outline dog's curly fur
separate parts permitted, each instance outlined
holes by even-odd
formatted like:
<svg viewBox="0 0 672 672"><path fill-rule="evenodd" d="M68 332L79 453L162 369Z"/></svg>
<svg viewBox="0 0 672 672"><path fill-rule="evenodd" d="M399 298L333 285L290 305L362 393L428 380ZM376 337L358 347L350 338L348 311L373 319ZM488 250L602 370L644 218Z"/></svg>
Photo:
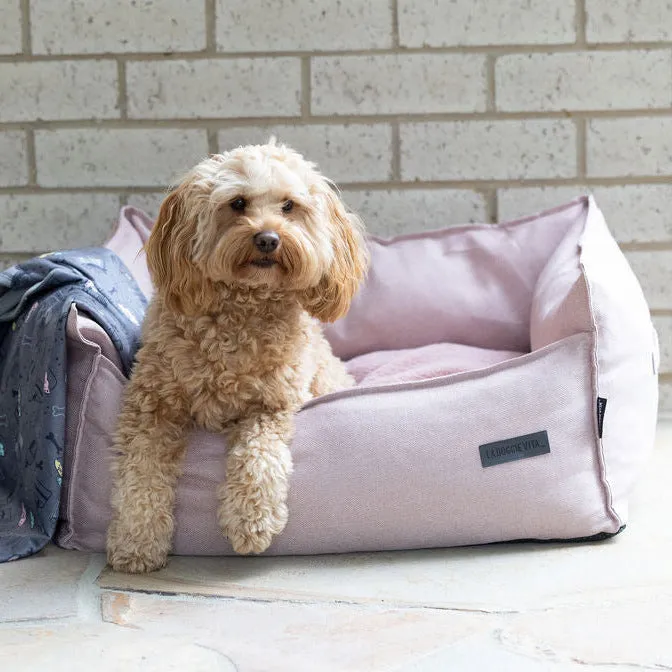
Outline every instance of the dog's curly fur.
<svg viewBox="0 0 672 672"><path fill-rule="evenodd" d="M148 265L156 288L143 328L143 342L124 398L115 445L117 456L112 500L114 512L107 539L108 560L115 570L144 573L164 566L172 543L174 494L189 430L195 427L228 434L227 477L219 492L218 521L237 553L262 553L287 523L288 479L293 468L289 447L293 433L293 415L309 398L353 384L342 363L334 357L317 321L333 321L343 315L366 271L367 255L359 220L346 212L331 183L295 151L271 141L268 145L242 147L221 155L214 155L197 165L164 201L146 248ZM279 235L280 245L273 253L261 253L253 238L261 230Z"/></svg>

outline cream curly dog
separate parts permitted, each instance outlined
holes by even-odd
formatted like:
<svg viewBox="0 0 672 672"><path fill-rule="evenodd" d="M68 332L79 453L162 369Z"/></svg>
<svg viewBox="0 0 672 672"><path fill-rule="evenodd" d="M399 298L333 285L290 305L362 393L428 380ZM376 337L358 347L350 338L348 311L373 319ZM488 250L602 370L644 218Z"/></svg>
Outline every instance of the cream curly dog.
<svg viewBox="0 0 672 672"><path fill-rule="evenodd" d="M237 553L262 553L287 523L288 480L293 466L289 447L293 433L293 415L308 399L353 384L342 363L334 357L317 321L333 321L343 315L366 271L367 257L360 221L348 213L328 181L297 153L272 141L268 145L243 147L200 162L166 198L146 247L147 259L156 289L143 328L143 341L125 397L115 444L117 456L113 500L114 515L107 537L108 560L115 570L144 573L164 566L172 543L174 494L189 430L195 427L228 434L227 477L219 492L218 521Z"/></svg>

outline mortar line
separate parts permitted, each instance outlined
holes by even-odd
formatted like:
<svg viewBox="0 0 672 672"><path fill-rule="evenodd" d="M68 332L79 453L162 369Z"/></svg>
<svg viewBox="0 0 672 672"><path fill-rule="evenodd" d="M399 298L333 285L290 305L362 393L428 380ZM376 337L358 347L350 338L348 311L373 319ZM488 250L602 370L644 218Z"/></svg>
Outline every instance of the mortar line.
<svg viewBox="0 0 672 672"><path fill-rule="evenodd" d="M28 184L32 186L37 186L37 165L36 160L35 137L33 129L26 129L26 157L28 165Z"/></svg>
<svg viewBox="0 0 672 672"><path fill-rule="evenodd" d="M301 62L301 118L305 120L310 119L311 113L311 61L309 56L303 56Z"/></svg>
<svg viewBox="0 0 672 672"><path fill-rule="evenodd" d="M28 56L32 55L32 38L31 31L30 8L30 0L21 0L20 8L21 16L21 33L22 51L24 56ZM17 59L15 54L14 57L6 57L2 60L7 60L11 62Z"/></svg>
<svg viewBox="0 0 672 672"><path fill-rule="evenodd" d="M585 179L587 175L587 128L586 119L578 117L575 120L576 127L577 157L577 176L581 179Z"/></svg>
<svg viewBox="0 0 672 672"><path fill-rule="evenodd" d="M499 216L498 211L498 195L496 189L484 190L484 196L486 204L489 223L496 224L498 221Z"/></svg>
<svg viewBox="0 0 672 672"><path fill-rule="evenodd" d="M486 89L486 111L492 113L496 112L497 108L496 101L496 55L487 55L485 63Z"/></svg>
<svg viewBox="0 0 672 672"><path fill-rule="evenodd" d="M390 4L392 23L392 44L393 48L398 49L400 46L399 23L399 13L398 0L390 0Z"/></svg>
<svg viewBox="0 0 672 672"><path fill-rule="evenodd" d="M400 181L402 180L401 171L401 148L400 125L397 121L391 124L391 176L392 180Z"/></svg>
<svg viewBox="0 0 672 672"><path fill-rule="evenodd" d="M117 61L118 95L117 103L121 120L128 120L128 104L127 91L126 68L126 62L120 57Z"/></svg>
<svg viewBox="0 0 672 672"><path fill-rule="evenodd" d="M207 134L208 150L210 154L219 154L219 148L218 135L216 129L207 129Z"/></svg>
<svg viewBox="0 0 672 672"><path fill-rule="evenodd" d="M654 176L622 177L560 178L508 179L475 179L453 180L448 179L418 180L395 180L387 179L352 182L337 180L341 188L351 191L402 190L435 190L439 189L456 190L484 191L492 189L508 189L570 187L579 190L583 188L599 188L633 186L648 186L657 185L672 188L670 175ZM79 185L40 186L34 185L0 187L0 194L28 194L32 195L70 193L98 193L105 194L134 193L157 193L165 191L167 185L159 184L97 186Z"/></svg>
<svg viewBox="0 0 672 672"><path fill-rule="evenodd" d="M226 117L126 118L47 120L21 120L0 122L0 130L20 130L30 127L40 130L103 128L116 128L131 129L154 128L195 129L212 128L221 129L251 126L292 125L299 121L308 122L304 125L372 125L393 123L458 122L553 121L567 121L571 119L601 120L606 119L648 119L655 118L672 119L672 108L650 109L640 109L624 110L550 111L497 112L493 111L473 112L413 113L370 114L362 115L353 114L341 115L311 115L307 120L299 114L290 116Z"/></svg>
<svg viewBox="0 0 672 672"><path fill-rule="evenodd" d="M672 241L648 242L643 242L630 241L626 242L623 242L619 244L622 250L630 252L667 252L672 251Z"/></svg>
<svg viewBox="0 0 672 672"><path fill-rule="evenodd" d="M576 14L575 18L576 40L576 45L584 49L588 46L586 38L586 27L587 13L585 0L576 0Z"/></svg>
<svg viewBox="0 0 672 672"><path fill-rule="evenodd" d="M408 54L425 55L438 54L487 54L498 55L574 53L589 51L608 52L631 51L669 51L672 47L672 41L666 41L588 44L584 46L576 43L561 44L475 45L460 45L436 47L395 47L349 50L327 50L311 52L315 55L333 57L391 55ZM306 50L231 52L210 52L206 50L186 51L120 52L116 53L104 52L53 54L20 54L0 56L0 62L27 62L83 60L112 60L123 55L127 60L150 61L263 59L292 57L301 58L307 55Z"/></svg>
<svg viewBox="0 0 672 672"><path fill-rule="evenodd" d="M205 0L205 28L206 40L205 53L211 55L217 55L216 23L216 7L215 0Z"/></svg>

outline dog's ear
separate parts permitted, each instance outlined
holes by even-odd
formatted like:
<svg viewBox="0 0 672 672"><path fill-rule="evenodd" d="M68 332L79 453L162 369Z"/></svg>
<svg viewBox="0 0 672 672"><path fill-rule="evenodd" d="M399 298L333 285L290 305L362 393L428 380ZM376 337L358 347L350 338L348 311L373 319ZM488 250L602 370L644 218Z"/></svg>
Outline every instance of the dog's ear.
<svg viewBox="0 0 672 672"><path fill-rule="evenodd" d="M191 249L196 231L192 215L187 212L187 186L181 184L165 198L160 208L159 214L145 247L149 271L156 289L162 294L168 306L179 311L188 311L197 290L199 275L192 260Z"/></svg>
<svg viewBox="0 0 672 672"><path fill-rule="evenodd" d="M358 288L367 271L369 258L368 251L364 238L362 223L356 215L347 213L344 205L333 189L326 184L320 190L325 202L325 207L332 232L332 242L334 254L333 261L316 287L309 289L305 294L303 304L305 308L311 315L324 322L332 322L345 315Z"/></svg>

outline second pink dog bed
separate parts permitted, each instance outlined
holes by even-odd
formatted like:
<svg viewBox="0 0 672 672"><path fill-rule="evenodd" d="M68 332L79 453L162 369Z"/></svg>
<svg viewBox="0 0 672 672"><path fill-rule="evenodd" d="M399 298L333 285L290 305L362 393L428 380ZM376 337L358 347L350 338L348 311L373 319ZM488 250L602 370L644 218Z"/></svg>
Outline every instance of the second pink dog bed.
<svg viewBox="0 0 672 672"><path fill-rule="evenodd" d="M626 524L628 495L653 442L657 403L657 340L642 291L593 200L583 199L541 215L497 226L467 226L384 241L371 239L372 269L348 316L325 330L336 354L345 359L359 386L310 401L297 416L289 525L268 550L268 554L303 554L438 547L524 539L571 539L614 535ZM69 349L68 429L58 543L67 548L102 551L109 517L111 438L125 383L112 346L101 328L72 310L68 327ZM198 432L192 438L177 495L174 553L212 555L232 553L216 524L216 488L224 478L226 447L224 437ZM148 233L149 219L128 207L109 246L123 257L146 293L152 290L140 248Z"/></svg>

